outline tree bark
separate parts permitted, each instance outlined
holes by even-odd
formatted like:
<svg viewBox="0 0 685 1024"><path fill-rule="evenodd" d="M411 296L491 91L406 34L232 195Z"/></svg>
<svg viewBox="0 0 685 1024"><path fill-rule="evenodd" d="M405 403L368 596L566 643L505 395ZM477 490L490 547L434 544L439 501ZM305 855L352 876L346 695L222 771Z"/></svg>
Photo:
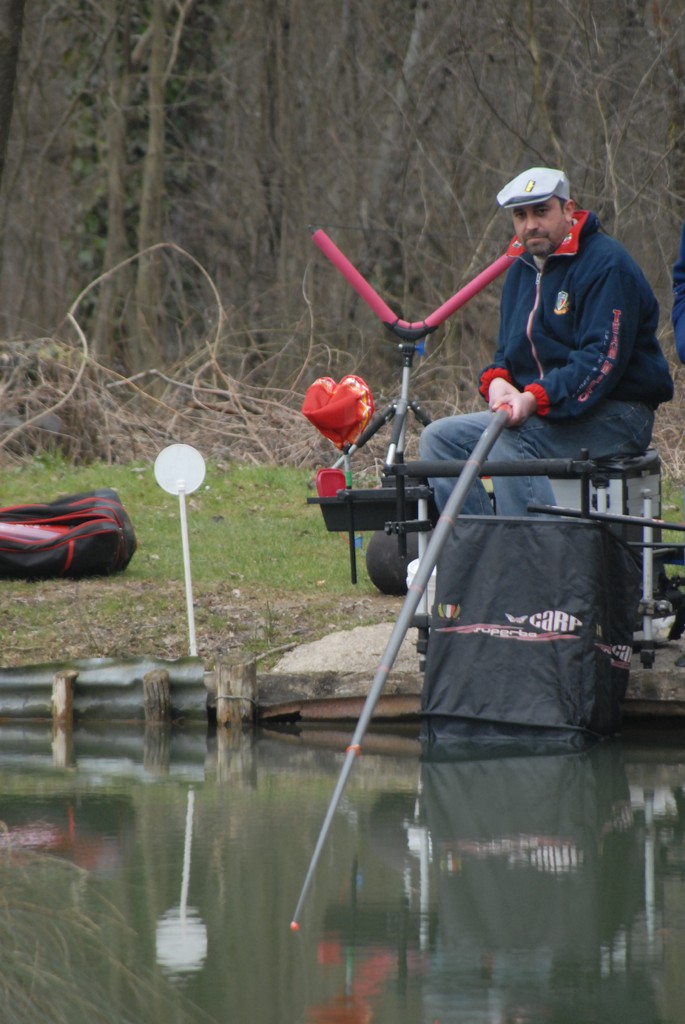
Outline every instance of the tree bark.
<svg viewBox="0 0 685 1024"><path fill-rule="evenodd" d="M141 252L162 240L162 205L164 184L165 88L165 50L166 16L164 0L153 0L151 28L152 33L150 63L148 77L148 124L147 149L144 160L138 236L139 248ZM162 355L160 315L161 283L159 253L143 254L139 260L136 287L136 303L138 324L137 345L131 354L132 370L136 372L161 364Z"/></svg>
<svg viewBox="0 0 685 1024"><path fill-rule="evenodd" d="M104 0L105 31L107 35L104 62L108 109L105 125L105 140L107 167L107 231L102 271L109 271L128 256L125 226L127 112L129 107L131 90L130 11L121 12L119 0ZM109 365L120 364L124 370L129 362L128 340L135 337L135 318L126 299L132 289L132 273L128 265L103 282L99 292L92 351L94 356Z"/></svg>
<svg viewBox="0 0 685 1024"><path fill-rule="evenodd" d="M3 174L13 106L18 62L23 22L25 0L0 0L0 182Z"/></svg>

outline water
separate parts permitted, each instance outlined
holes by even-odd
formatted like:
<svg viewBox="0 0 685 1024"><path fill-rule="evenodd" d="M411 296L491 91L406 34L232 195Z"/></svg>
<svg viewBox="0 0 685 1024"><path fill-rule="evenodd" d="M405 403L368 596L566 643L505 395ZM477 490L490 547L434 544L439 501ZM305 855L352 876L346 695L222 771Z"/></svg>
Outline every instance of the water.
<svg viewBox="0 0 685 1024"><path fill-rule="evenodd" d="M550 1024L650 1024L685 1021L685 738L674 732L644 732L582 750L473 744L464 739L427 755L411 732L371 734L356 761L303 909L299 934L288 928L350 734L329 729L206 737L204 731L76 730L71 740L53 739L51 728L2 726L0 730L0 1019L4 1022L136 1022L235 1022L239 1024Z"/></svg>

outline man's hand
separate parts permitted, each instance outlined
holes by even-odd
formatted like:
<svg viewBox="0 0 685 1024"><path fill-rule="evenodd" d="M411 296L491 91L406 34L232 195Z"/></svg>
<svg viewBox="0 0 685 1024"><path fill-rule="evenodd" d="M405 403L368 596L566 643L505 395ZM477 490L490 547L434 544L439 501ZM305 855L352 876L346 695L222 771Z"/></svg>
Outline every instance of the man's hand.
<svg viewBox="0 0 685 1024"><path fill-rule="evenodd" d="M534 395L530 392L519 392L514 385L502 378L494 378L489 387L489 407L494 412L502 406L508 406L511 411L508 427L516 426L526 421L530 416L534 415L537 409L537 402Z"/></svg>
<svg viewBox="0 0 685 1024"><path fill-rule="evenodd" d="M494 412L501 404L507 404L511 398L520 394L518 390L513 384L501 377L496 377L491 382L489 387L488 398L490 409Z"/></svg>

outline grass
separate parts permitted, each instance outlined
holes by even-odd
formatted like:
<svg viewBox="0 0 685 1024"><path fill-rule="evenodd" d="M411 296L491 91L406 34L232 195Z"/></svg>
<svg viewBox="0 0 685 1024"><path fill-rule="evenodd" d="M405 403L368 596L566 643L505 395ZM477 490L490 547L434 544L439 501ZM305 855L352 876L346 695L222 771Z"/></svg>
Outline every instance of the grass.
<svg viewBox="0 0 685 1024"><path fill-rule="evenodd" d="M238 648L256 653L266 667L285 649L336 629L396 619L402 599L381 595L368 578L363 551L357 555L358 583L351 584L347 539L327 531L319 506L307 504L307 497L315 495L312 472L297 468L207 463L205 481L186 501L197 651L208 662ZM40 456L3 469L0 505L50 501L64 495L108 487L117 491L134 524L139 547L126 571L107 577L35 581L5 580L0 616L0 664L7 667L80 657L154 656L173 659L188 654L189 644L181 537L179 498L162 490L156 482L152 465L139 463L111 466L99 463L76 467L60 459ZM663 518L680 519L681 488L664 478Z"/></svg>
<svg viewBox="0 0 685 1024"><path fill-rule="evenodd" d="M351 585L347 540L326 530L319 506L306 504L312 494L312 474L303 469L207 464L203 485L185 498L198 654L211 657L238 645L260 654L321 635L329 628L388 619L388 599L379 594L366 575L363 551L358 558L358 584ZM111 576L77 580L5 581L0 629L4 644L0 664L13 665L64 657L120 656L126 653L178 657L189 653L179 498L159 488L150 464L73 466L58 459L40 457L3 469L1 505L51 501L61 496L106 487L115 489L132 519L139 547L126 571Z"/></svg>
<svg viewBox="0 0 685 1024"><path fill-rule="evenodd" d="M325 584L341 594L350 586L346 543L326 531L319 507L306 505L311 475L307 471L287 468L234 466L223 468L207 465L204 483L185 499L192 574L198 584L245 584L263 589L265 595L287 589L313 591ZM139 547L127 571L127 577L161 585L184 580L179 499L158 487L151 467L138 465L73 467L66 464L35 460L27 465L3 470L2 505L53 500L60 496L109 486L118 493L134 524Z"/></svg>

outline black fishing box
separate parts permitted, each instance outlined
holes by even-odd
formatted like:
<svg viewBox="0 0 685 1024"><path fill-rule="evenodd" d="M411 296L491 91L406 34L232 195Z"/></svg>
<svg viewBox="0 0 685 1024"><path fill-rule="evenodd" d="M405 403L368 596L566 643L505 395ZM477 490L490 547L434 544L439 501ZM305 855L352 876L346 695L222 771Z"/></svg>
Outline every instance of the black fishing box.
<svg viewBox="0 0 685 1024"><path fill-rule="evenodd" d="M615 733L620 726L621 704L627 686L640 591L640 572L634 556L624 542L602 524L576 520L483 517L458 518L437 563L436 595L433 607L422 697L422 715L547 728L577 729L603 735Z"/></svg>

